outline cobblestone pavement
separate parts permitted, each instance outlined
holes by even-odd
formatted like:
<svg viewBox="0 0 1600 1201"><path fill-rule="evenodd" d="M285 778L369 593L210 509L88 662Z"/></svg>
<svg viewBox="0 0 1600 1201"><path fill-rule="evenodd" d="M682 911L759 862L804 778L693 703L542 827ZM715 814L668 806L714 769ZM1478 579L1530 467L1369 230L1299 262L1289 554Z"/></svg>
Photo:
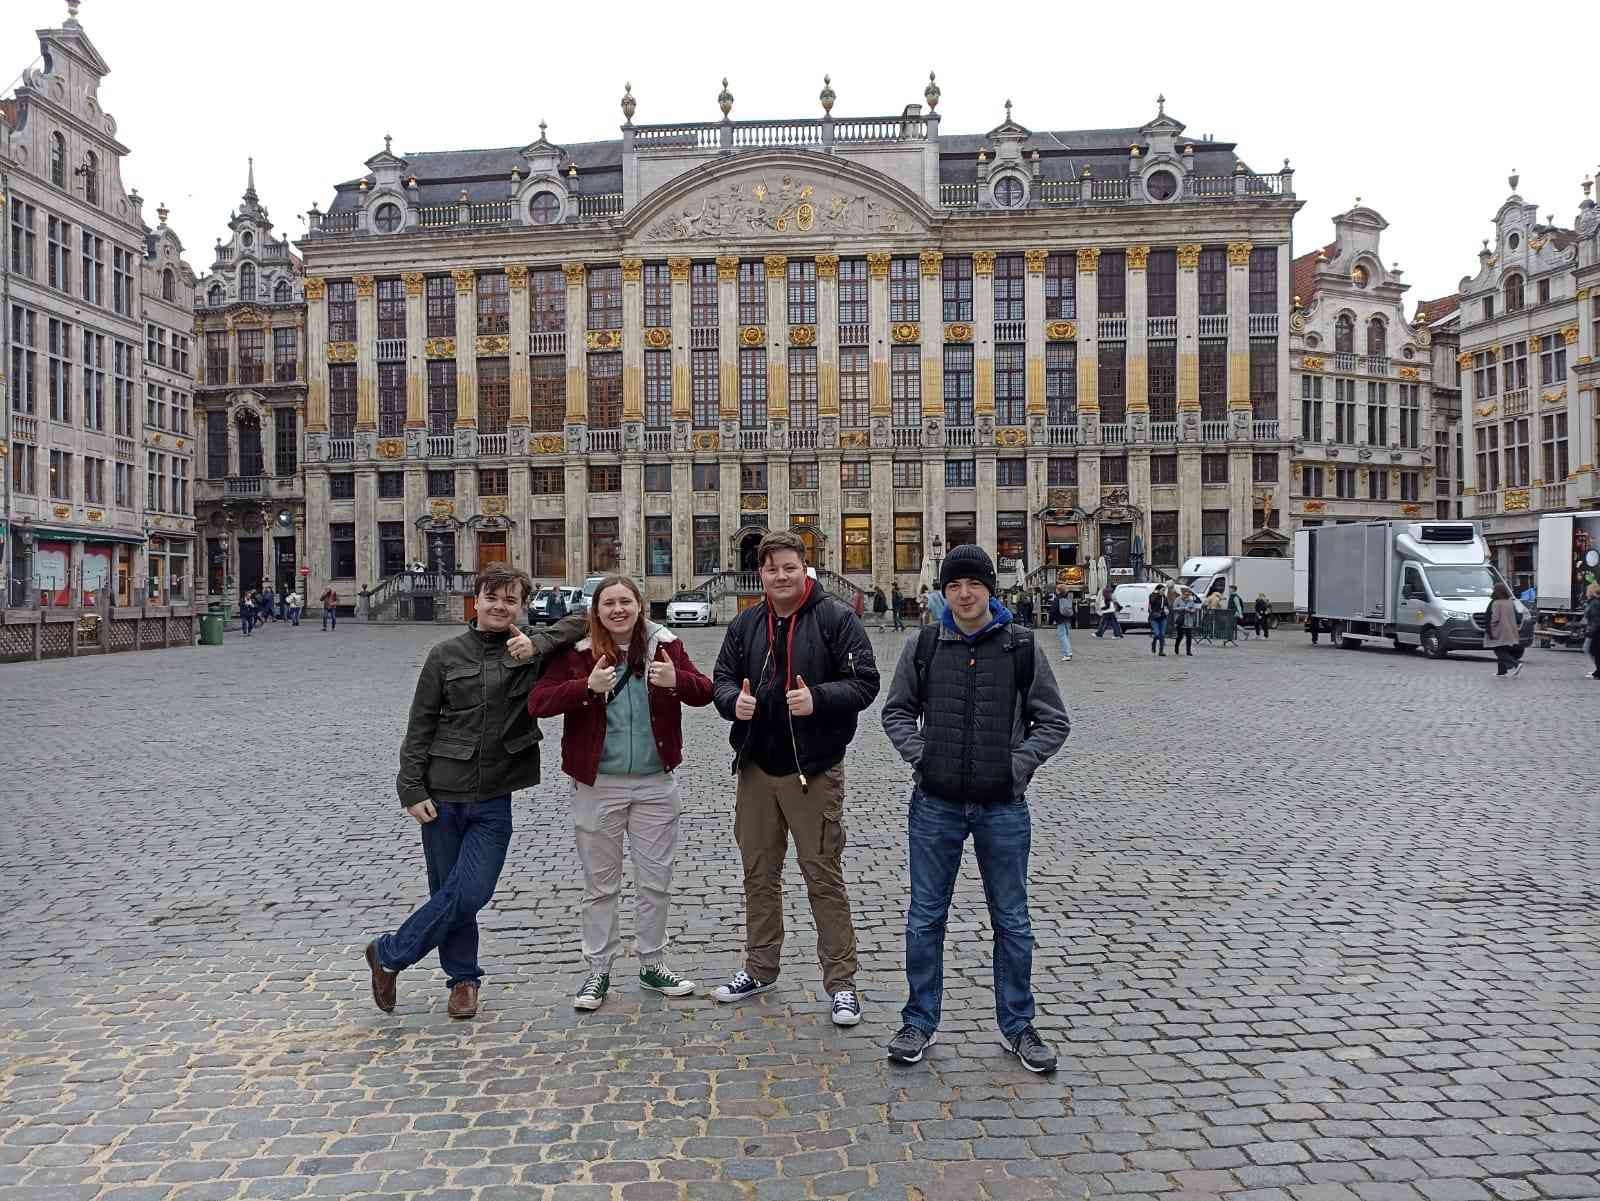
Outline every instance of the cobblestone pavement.
<svg viewBox="0 0 1600 1201"><path fill-rule="evenodd" d="M213 647L0 668L0 903L0 1199L135 1201L317 1197L495 1201L1084 1198L1425 1201L1600 1197L1600 820L1593 749L1600 692L1574 654L1532 651L1521 679L1497 682L1487 655L1433 663L1383 650L1343 651L1290 634L1178 660L1079 633L1073 663L1058 663L1075 726L1065 752L1035 781L1032 895L1040 1027L1063 1051L1055 1077L1031 1077L999 1047L992 1020L987 916L969 856L951 919L945 1026L925 1063L902 1070L882 1057L903 1000L906 775L871 712L847 762L849 851L868 1017L852 1031L833 1028L824 1009L804 891L792 864L786 881L790 935L780 989L741 1007L639 995L628 959L603 1011L576 1016L578 878L563 780L546 753L545 786L518 797L512 853L485 928L483 1015L471 1024L447 1021L442 977L431 963L404 974L395 1016L371 1007L359 949L426 894L416 829L393 799L395 753L418 663L441 629L343 625L335 634L277 626ZM743 917L722 721L709 709L691 716L672 963L710 988L738 967ZM686 635L693 658L709 669L721 630ZM890 665L904 634L873 635Z"/></svg>

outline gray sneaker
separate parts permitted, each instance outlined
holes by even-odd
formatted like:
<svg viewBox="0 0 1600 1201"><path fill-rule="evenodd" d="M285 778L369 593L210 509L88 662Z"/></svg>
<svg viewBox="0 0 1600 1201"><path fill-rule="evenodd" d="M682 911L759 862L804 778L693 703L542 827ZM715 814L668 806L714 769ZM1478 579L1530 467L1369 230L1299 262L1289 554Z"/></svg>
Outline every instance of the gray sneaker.
<svg viewBox="0 0 1600 1201"><path fill-rule="evenodd" d="M1053 1049L1042 1040L1033 1026L1029 1025L1023 1029L1015 1040L1007 1043L1008 1049L1019 1058L1023 1067L1034 1073L1051 1073L1057 1068L1057 1056Z"/></svg>
<svg viewBox="0 0 1600 1201"><path fill-rule="evenodd" d="M936 1041L936 1032L926 1033L914 1026L906 1023L889 1042L887 1048L887 1056L893 1062L905 1064L913 1064L921 1061L927 1048Z"/></svg>

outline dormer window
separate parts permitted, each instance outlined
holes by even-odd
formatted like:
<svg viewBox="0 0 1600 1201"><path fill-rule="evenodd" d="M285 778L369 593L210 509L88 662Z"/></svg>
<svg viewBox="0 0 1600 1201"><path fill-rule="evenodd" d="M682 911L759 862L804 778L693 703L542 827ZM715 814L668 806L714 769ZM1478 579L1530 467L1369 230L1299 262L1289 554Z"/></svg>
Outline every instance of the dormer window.
<svg viewBox="0 0 1600 1201"><path fill-rule="evenodd" d="M99 172L98 156L92 151L86 152L83 166L85 199L87 203L98 205L100 201Z"/></svg>
<svg viewBox="0 0 1600 1201"><path fill-rule="evenodd" d="M1367 356L1381 358L1386 356L1386 325L1382 318L1375 317L1369 322L1367 336Z"/></svg>
<svg viewBox="0 0 1600 1201"><path fill-rule="evenodd" d="M208 289L207 298L207 304L214 307L223 305L225 298L225 293L221 284L214 284Z"/></svg>
<svg viewBox="0 0 1600 1201"><path fill-rule="evenodd" d="M1354 322L1352 316L1348 313L1341 313L1336 320L1335 329L1335 353L1353 353Z"/></svg>
<svg viewBox="0 0 1600 1201"><path fill-rule="evenodd" d="M165 268L162 275L162 295L164 300L170 302L176 301L176 283L175 274L171 268Z"/></svg>
<svg viewBox="0 0 1600 1201"><path fill-rule="evenodd" d="M256 272L253 264L243 263L239 271L239 294L241 300L251 300L255 298L256 292Z"/></svg>
<svg viewBox="0 0 1600 1201"><path fill-rule="evenodd" d="M1506 313L1520 311L1524 306L1524 288L1523 279L1520 274L1514 274L1507 277L1503 285L1504 302Z"/></svg>
<svg viewBox="0 0 1600 1201"><path fill-rule="evenodd" d="M280 279L276 284L274 288L274 301L278 303L289 303L292 299L292 290L288 280Z"/></svg>

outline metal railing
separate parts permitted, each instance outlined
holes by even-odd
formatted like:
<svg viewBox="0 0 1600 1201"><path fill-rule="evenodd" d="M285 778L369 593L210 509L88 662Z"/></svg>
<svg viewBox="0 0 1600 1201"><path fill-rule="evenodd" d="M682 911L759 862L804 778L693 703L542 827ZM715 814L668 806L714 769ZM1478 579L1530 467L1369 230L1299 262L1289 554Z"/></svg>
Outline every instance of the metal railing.
<svg viewBox="0 0 1600 1201"><path fill-rule="evenodd" d="M1151 423L1151 441L1159 443L1173 443L1179 440L1179 426L1177 421L1159 421Z"/></svg>
<svg viewBox="0 0 1600 1201"><path fill-rule="evenodd" d="M1064 447L1080 445L1080 429L1075 423L1071 425L1057 425L1047 426L1047 444L1052 447Z"/></svg>
<svg viewBox="0 0 1600 1201"><path fill-rule="evenodd" d="M897 449L907 449L920 448L923 443L921 427L894 427L893 432L893 446Z"/></svg>
<svg viewBox="0 0 1600 1201"><path fill-rule="evenodd" d="M1279 317L1277 313L1249 313L1248 318L1248 333L1252 336L1277 336L1279 323Z"/></svg>
<svg viewBox="0 0 1600 1201"><path fill-rule="evenodd" d="M1147 317L1146 328L1148 339L1175 339L1177 335L1177 317L1173 316Z"/></svg>
<svg viewBox="0 0 1600 1201"><path fill-rule="evenodd" d="M1001 321L997 320L994 324L993 335L995 344L1008 343L1023 343L1026 339L1026 323L1022 321Z"/></svg>
<svg viewBox="0 0 1600 1201"><path fill-rule="evenodd" d="M1127 337L1127 318L1123 316L1104 316L1098 318L1097 326L1099 339L1107 341L1125 341Z"/></svg>
<svg viewBox="0 0 1600 1201"><path fill-rule="evenodd" d="M1127 440L1127 427L1125 423L1110 423L1100 425L1100 442L1105 445L1118 445L1125 444Z"/></svg>
<svg viewBox="0 0 1600 1201"><path fill-rule="evenodd" d="M740 429L739 434L739 450L744 451L766 451L768 442L768 431L764 429Z"/></svg>
<svg viewBox="0 0 1600 1201"><path fill-rule="evenodd" d="M941 183L939 193L941 206L948 208L964 208L975 207L977 203L977 185L961 183Z"/></svg>
<svg viewBox="0 0 1600 1201"><path fill-rule="evenodd" d="M1277 440L1279 436L1279 419L1257 419L1252 421L1252 436L1254 440L1261 441Z"/></svg>
<svg viewBox="0 0 1600 1201"><path fill-rule="evenodd" d="M381 338L376 340L376 360L382 362L388 362L404 360L406 353L406 339L402 338Z"/></svg>
<svg viewBox="0 0 1600 1201"><path fill-rule="evenodd" d="M508 433L488 433L479 435L478 444L478 451L481 456L505 456L508 452Z"/></svg>
<svg viewBox="0 0 1600 1201"><path fill-rule="evenodd" d="M564 330L544 331L529 332L529 354L535 356L551 356L564 355L566 348L566 334Z"/></svg>
<svg viewBox="0 0 1600 1201"><path fill-rule="evenodd" d="M1202 440L1208 442L1221 442L1227 440L1229 423L1225 420L1201 421L1201 432Z"/></svg>
<svg viewBox="0 0 1600 1201"><path fill-rule="evenodd" d="M258 475L246 477L231 477L226 480L224 490L225 494L231 496L258 495L264 491L265 483L264 477Z"/></svg>
<svg viewBox="0 0 1600 1201"><path fill-rule="evenodd" d="M946 426L945 431L945 444L948 447L964 448L976 446L976 431L973 426L957 427Z"/></svg>
<svg viewBox="0 0 1600 1201"><path fill-rule="evenodd" d="M622 432L620 428L606 429L592 429L587 430L588 438L588 449L590 453L620 452L621 448Z"/></svg>
<svg viewBox="0 0 1600 1201"><path fill-rule="evenodd" d="M1225 314L1201 314L1198 319L1198 327L1199 336L1203 338L1225 338L1228 334L1229 316Z"/></svg>
<svg viewBox="0 0 1600 1201"><path fill-rule="evenodd" d="M334 462L346 462L353 461L355 441L353 438L330 438L327 444L329 461Z"/></svg>
<svg viewBox="0 0 1600 1201"><path fill-rule="evenodd" d="M430 435L427 439L427 454L429 458L448 457L453 456L454 446L454 439L452 435Z"/></svg>
<svg viewBox="0 0 1600 1201"><path fill-rule="evenodd" d="M815 428L791 428L789 435L790 448L794 450L815 450L817 446L818 432Z"/></svg>
<svg viewBox="0 0 1600 1201"><path fill-rule="evenodd" d="M866 345L868 341L869 327L867 323L852 323L839 325L839 345L844 346L853 346Z"/></svg>
<svg viewBox="0 0 1600 1201"><path fill-rule="evenodd" d="M670 430L646 430L644 434L645 451L657 453L672 451L672 434Z"/></svg>
<svg viewBox="0 0 1600 1201"><path fill-rule="evenodd" d="M624 198L621 192L580 195L578 199L578 215L582 218L593 218L620 215L623 211Z"/></svg>

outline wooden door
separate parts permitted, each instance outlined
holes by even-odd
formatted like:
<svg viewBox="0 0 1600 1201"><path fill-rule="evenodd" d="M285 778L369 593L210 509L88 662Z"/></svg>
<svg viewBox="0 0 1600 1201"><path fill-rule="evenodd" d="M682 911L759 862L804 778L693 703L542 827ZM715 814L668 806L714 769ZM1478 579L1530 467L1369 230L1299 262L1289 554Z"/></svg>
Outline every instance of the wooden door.
<svg viewBox="0 0 1600 1201"><path fill-rule="evenodd" d="M484 531L477 534L477 567L479 571L496 562L505 562L508 558L508 550L505 531ZM475 595L465 598L464 610L467 620L473 620L476 614Z"/></svg>

